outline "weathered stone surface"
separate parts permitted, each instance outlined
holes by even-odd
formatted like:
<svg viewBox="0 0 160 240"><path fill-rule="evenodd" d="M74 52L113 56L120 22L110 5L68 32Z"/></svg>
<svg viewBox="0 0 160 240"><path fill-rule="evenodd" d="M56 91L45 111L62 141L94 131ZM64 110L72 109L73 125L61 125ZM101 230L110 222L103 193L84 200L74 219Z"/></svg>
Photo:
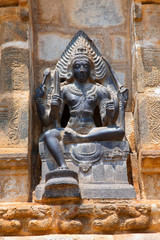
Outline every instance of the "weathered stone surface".
<svg viewBox="0 0 160 240"><path fill-rule="evenodd" d="M152 3L154 4L144 4L142 5L142 9L143 17L141 22L135 24L136 29L135 27L136 33L135 31L136 41L135 43L136 47L136 55L135 53L136 59L136 69L133 71L137 72L137 81L136 78L137 84L137 88L138 92L142 92L148 87L154 87L158 86L159 82L160 72L159 65L160 61L159 54L160 49L159 46L159 39L157 33L160 32L160 28L157 22L159 22L159 14L157 15L159 11L160 5L156 4Z"/></svg>
<svg viewBox="0 0 160 240"><path fill-rule="evenodd" d="M5 154L5 151L9 149L6 149L1 148L0 155L0 162L1 164L0 169L14 169L21 168L19 169L26 168L27 168L27 163L26 158L27 160L27 154L22 152L16 152L15 149L10 149L11 152L10 153L6 152Z"/></svg>
<svg viewBox="0 0 160 240"><path fill-rule="evenodd" d="M122 85L126 85L126 76L125 72L117 71L115 71L115 74L117 78Z"/></svg>
<svg viewBox="0 0 160 240"><path fill-rule="evenodd" d="M34 234L41 233L39 234L52 233L65 233L70 234L83 233L105 233L121 231L144 231L149 228L150 218L150 206L141 204L116 204L112 203L108 204L97 204L91 203L93 204L69 205L57 205L50 207L46 205L22 204L8 205L10 206L4 205L4 204L0 206L0 220L3 224L4 228L0 231L2 235L7 234L14 232L18 235L29 235L30 233ZM12 228L5 228L5 226L12 226ZM88 224L86 226L86 220ZM19 233L20 229L22 231Z"/></svg>
<svg viewBox="0 0 160 240"><path fill-rule="evenodd" d="M134 151L130 154L131 164L131 171L133 183L134 189L135 187L136 194L136 198L139 199L141 198L140 191L140 175L139 160L137 154L137 153L138 152Z"/></svg>
<svg viewBox="0 0 160 240"><path fill-rule="evenodd" d="M158 96L152 92L152 94L148 93L144 95L143 94L139 94L137 100L136 99L137 104L137 108L135 110L135 114L138 114L138 117L135 122L137 124L136 128L137 128L135 135L137 143L138 141L139 143L139 148L140 146L147 149L150 148L154 149L153 148L154 144L156 147L156 149L159 145L159 138L160 140L159 131L160 122L159 119L159 111L160 107L159 106L160 102L159 100L159 96ZM145 117L145 125L144 122L144 115Z"/></svg>
<svg viewBox="0 0 160 240"><path fill-rule="evenodd" d="M56 25L60 25L62 24L63 14L63 1L55 0L57 1L47 0L38 0L38 4L37 5L39 9L38 14L39 12L39 16L38 21L43 21L43 22L52 24Z"/></svg>
<svg viewBox="0 0 160 240"><path fill-rule="evenodd" d="M21 201L23 202L28 200L28 174L27 170L21 169L21 173L18 173L18 170L13 171L13 170L8 174L6 173L4 177L4 171L0 171L0 183L1 187L0 202L5 202L3 201L10 202L17 202Z"/></svg>
<svg viewBox="0 0 160 240"><path fill-rule="evenodd" d="M145 87L155 87L159 85L160 71L160 50L159 46L152 46L154 47L142 48L142 49L144 69L144 75L145 83Z"/></svg>
<svg viewBox="0 0 160 240"><path fill-rule="evenodd" d="M78 219L80 217L81 221L80 223L76 222L79 226L83 224L83 220L84 218L91 219L91 226L89 225L86 227L82 228L82 232L86 230L90 231L88 227L92 229L92 232L96 232L98 233L102 232L104 233L117 231L121 230L135 230L139 228L144 228L144 229L149 227L150 219L148 215L150 211L150 207L149 206L141 205L130 205L126 206L125 204L120 205L112 204L105 204L103 205L98 205L94 206L86 205L81 206L79 210L78 210L75 205L75 208L64 208L62 213L62 209L61 211L61 218L64 220L63 216L66 216L67 221L65 224L73 222L74 219ZM126 218L127 216L127 220L123 219L124 218ZM85 214L88 212L88 215ZM61 224L62 224L62 220L61 219ZM71 229L70 228L70 232L71 234ZM73 229L72 233L74 233Z"/></svg>
<svg viewBox="0 0 160 240"><path fill-rule="evenodd" d="M139 156L136 161L135 153L132 157L133 163L140 163L139 167L133 171L134 176L133 180L136 186L137 192L141 193L141 197L145 199L159 199L159 180L160 176L159 163L159 149L160 131L159 112L160 106L159 95L160 61L159 54L160 50L158 33L160 32L159 21L159 14L160 2L155 0L156 1L137 1L135 11L134 36L135 38L133 54L134 59L133 64L133 90L138 93L135 99L134 118L135 116L135 129L136 149L138 146Z"/></svg>
<svg viewBox="0 0 160 240"><path fill-rule="evenodd" d="M142 49L138 43L137 44L135 43L136 44L135 47L136 54L134 56L135 60L134 58L134 64L132 65L133 71L133 80L134 92L138 92L139 93L144 92L145 85L144 80L145 82L144 77L144 70L142 54Z"/></svg>
<svg viewBox="0 0 160 240"><path fill-rule="evenodd" d="M102 27L100 26L107 27L112 26L119 25L124 23L124 17L122 5L122 1L121 0L111 1L110 0L106 2L102 0L98 1L97 0L91 1L87 1L87 2L83 0L77 1L67 1L69 0L65 1L65 3L67 8L69 22L70 26L89 27Z"/></svg>
<svg viewBox="0 0 160 240"><path fill-rule="evenodd" d="M2 44L7 42L16 41L27 41L28 36L27 35L28 25L25 23L18 21L3 21L1 24L1 33L2 31L0 43Z"/></svg>
<svg viewBox="0 0 160 240"><path fill-rule="evenodd" d="M159 5L159 0L151 0L153 1L147 0L135 0L135 2L140 2L146 4L154 4L158 3Z"/></svg>
<svg viewBox="0 0 160 240"><path fill-rule="evenodd" d="M135 236L143 236L142 233L146 232L145 236L148 236L147 240L154 234L150 234L147 232L155 232L159 230L160 206L159 201L157 202L150 201L149 205L142 202L120 202L110 201L108 204L103 201L99 202L87 202L89 201L76 204L63 205L54 205L50 206L31 203L18 203L0 204L0 230L1 236L14 234L20 236L29 235L60 234L83 234L84 239L88 234L105 234L114 233L114 237L117 233L128 232L131 234L137 232L141 234ZM138 237L135 239L144 239ZM106 238L107 235L102 235ZM72 237L75 235L69 236L68 237ZM56 240L58 236L56 235Z"/></svg>
<svg viewBox="0 0 160 240"><path fill-rule="evenodd" d="M119 235L115 235L114 238L114 240L119 240L119 238L120 236L121 240L156 240L160 237L159 233L155 234L151 234L150 233L146 234L129 234L129 235L127 234L123 235L123 234L119 236Z"/></svg>
<svg viewBox="0 0 160 240"><path fill-rule="evenodd" d="M114 60L119 61L125 61L126 59L126 50L125 45L126 47L125 38L122 36L116 36L112 39L113 45L113 55L112 55Z"/></svg>
<svg viewBox="0 0 160 240"><path fill-rule="evenodd" d="M77 220L73 220L69 221L59 220L57 223L59 229L61 233L72 234L73 232L77 233L77 234L82 232L82 227L83 227L81 222Z"/></svg>
<svg viewBox="0 0 160 240"><path fill-rule="evenodd" d="M28 199L29 184L28 180L28 169L27 171L28 165L27 155L28 139L28 119L27 114L23 114L27 111L28 114L28 100L25 94L16 94L16 98L20 98L15 100L13 96L14 94L5 95L1 95L3 101L1 101L2 105L1 106L1 121L0 125L2 127L0 131L1 132L0 147L0 186L0 201L27 201ZM19 99L23 100L19 105Z"/></svg>
<svg viewBox="0 0 160 240"><path fill-rule="evenodd" d="M61 55L64 50L65 46L69 43L70 39L67 35L60 35L52 33L44 33L46 34L39 33L38 40L38 53L39 59L45 60L48 61L55 61L59 59Z"/></svg>
<svg viewBox="0 0 160 240"><path fill-rule="evenodd" d="M27 91L23 91L25 92L20 92L18 93L14 92L11 94L5 93L1 95L0 114L0 122L1 130L0 130L2 138L0 140L0 147L3 148L15 147L17 148L21 147L23 148L27 148L28 140L28 126L29 122L28 117L29 106L28 99L28 95Z"/></svg>
<svg viewBox="0 0 160 240"><path fill-rule="evenodd" d="M9 119L10 104L12 104L12 102L8 99L6 99L2 97L1 99L0 106L0 123L1 129L6 130L8 125Z"/></svg>
<svg viewBox="0 0 160 240"><path fill-rule="evenodd" d="M6 232L6 234L12 233L16 234L17 233L21 230L22 226L21 227L21 222L16 220L7 221L7 220L0 219L0 232Z"/></svg>
<svg viewBox="0 0 160 240"><path fill-rule="evenodd" d="M159 38L157 34L159 31L160 33L160 26L157 24L160 20L159 12L160 10L160 5L158 4L154 4L154 1L153 4L143 4L142 7L143 19L142 17L143 35L143 40L145 40L148 44L149 45L154 45L154 44L159 42Z"/></svg>
<svg viewBox="0 0 160 240"><path fill-rule="evenodd" d="M159 161L160 154L160 150L142 150L140 153L141 167L141 171L142 177L141 181L142 189L143 192L142 193L145 198L150 199L160 199L160 195L159 190L160 190L159 186L160 174L160 159Z"/></svg>
<svg viewBox="0 0 160 240"><path fill-rule="evenodd" d="M133 112L126 112L125 121L125 128L127 140L129 141L129 145L131 149L132 152L136 151L135 150L135 139L134 124L134 117L132 113Z"/></svg>
<svg viewBox="0 0 160 240"><path fill-rule="evenodd" d="M105 208L105 206L103 209L99 209L100 211L104 211L104 212L107 216L107 218L101 219L102 218L98 219L97 219L92 222L92 228L94 232L96 232L103 231L101 232L105 233L113 231L117 231L116 230L118 227L119 223L119 219L118 215L115 210L116 210L116 206L113 205L112 207L111 205ZM101 213L102 215L102 212Z"/></svg>
<svg viewBox="0 0 160 240"><path fill-rule="evenodd" d="M20 10L20 16L23 21L28 21L29 19L29 11L27 7L21 7Z"/></svg>
<svg viewBox="0 0 160 240"><path fill-rule="evenodd" d="M18 0L20 7L22 4L22 6L27 4L28 2L28 0Z"/></svg>
<svg viewBox="0 0 160 240"><path fill-rule="evenodd" d="M35 232L35 233L39 232L43 232L50 229L52 224L51 211L50 207L46 206L37 206L33 204L31 205L26 204L26 205L18 204L20 205L13 206L13 205L6 207L0 207L0 211L1 215L0 224L1 225L0 231L2 234L6 232L6 234L12 233L17 234L21 229L21 233L25 233L27 227L27 232Z"/></svg>
<svg viewBox="0 0 160 240"><path fill-rule="evenodd" d="M112 235L108 234L106 235L96 234L92 234L86 235L88 234L83 235L77 234L78 235L72 234L74 235L68 235L58 234L54 235L54 234L42 236L33 236L13 237L3 237L3 240L52 240L76 240L74 239L83 240L122 240L156 240L160 238L160 234L158 233L152 233L144 234L146 233L134 234L131 233L127 234L118 234Z"/></svg>
<svg viewBox="0 0 160 240"><path fill-rule="evenodd" d="M29 169L28 148L28 137L29 133L28 129L29 123L29 66L28 33L28 23L21 20L20 16L21 8L27 8L27 0L0 0L0 17L1 21L0 26L0 32L1 36L0 45L1 73L0 80L1 89L0 100L0 136L1 134L0 143L0 202L7 202L28 201L29 195L29 174L28 167ZM6 231L9 234L15 234L21 231L22 226L21 224L21 220L13 219L10 221L7 219L1 219L0 228L0 232Z"/></svg>
<svg viewBox="0 0 160 240"><path fill-rule="evenodd" d="M142 19L142 10L141 3L136 3L135 1L134 12L134 20L137 21L141 21Z"/></svg>
<svg viewBox="0 0 160 240"><path fill-rule="evenodd" d="M17 7L4 7L0 8L0 13L1 21L17 20L19 19L18 14L18 12L19 8Z"/></svg>
<svg viewBox="0 0 160 240"><path fill-rule="evenodd" d="M160 121L159 117L160 111L160 97L155 95L156 96L152 95L151 97L148 97L147 106L148 104L148 112L147 116L148 114L149 123L149 127L151 135L150 141L152 141L152 143L159 143L160 137Z"/></svg>
<svg viewBox="0 0 160 240"><path fill-rule="evenodd" d="M13 6L17 6L18 4L18 0L0 0L0 7L6 7Z"/></svg>
<svg viewBox="0 0 160 240"><path fill-rule="evenodd" d="M27 95L26 99L24 96L24 98L21 102L22 105L20 106L19 117L19 135L20 141L26 142L26 146L28 144L29 126L29 100Z"/></svg>
<svg viewBox="0 0 160 240"><path fill-rule="evenodd" d="M1 61L2 59L1 72L1 82L0 80L1 88L1 92L5 91L6 90L19 90L23 89L24 90L28 90L29 84L28 80L29 78L29 55L28 50L9 47L2 50L2 56ZM5 82L4 80L5 77Z"/></svg>

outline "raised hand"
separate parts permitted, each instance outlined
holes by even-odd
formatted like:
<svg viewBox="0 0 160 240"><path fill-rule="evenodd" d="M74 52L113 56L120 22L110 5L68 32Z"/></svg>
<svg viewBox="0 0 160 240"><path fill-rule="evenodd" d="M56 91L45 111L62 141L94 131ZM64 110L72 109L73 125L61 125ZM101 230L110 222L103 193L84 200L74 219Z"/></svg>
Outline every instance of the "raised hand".
<svg viewBox="0 0 160 240"><path fill-rule="evenodd" d="M121 100L126 106L126 104L128 100L128 89L122 86L118 91L117 96L119 100Z"/></svg>
<svg viewBox="0 0 160 240"><path fill-rule="evenodd" d="M43 80L39 88L36 89L36 93L34 97L35 99L35 100L39 98L43 98L45 94L46 86L45 88L45 83L47 78L50 74L51 71L50 68L48 68L44 70L43 75Z"/></svg>
<svg viewBox="0 0 160 240"><path fill-rule="evenodd" d="M114 111L114 101L113 100L109 100L108 102L107 100L106 107L106 111L110 111L110 112Z"/></svg>
<svg viewBox="0 0 160 240"><path fill-rule="evenodd" d="M110 120L110 122L115 123L115 122L117 119L119 111L119 105L118 100L114 99L112 100L107 101L106 106L106 118L109 118Z"/></svg>
<svg viewBox="0 0 160 240"><path fill-rule="evenodd" d="M36 93L34 97L35 100L39 98L43 98L45 94L45 85L41 84L39 88L36 89Z"/></svg>
<svg viewBox="0 0 160 240"><path fill-rule="evenodd" d="M56 106L60 107L62 102L62 100L59 95L55 95L55 93L52 97L51 107L52 106Z"/></svg>

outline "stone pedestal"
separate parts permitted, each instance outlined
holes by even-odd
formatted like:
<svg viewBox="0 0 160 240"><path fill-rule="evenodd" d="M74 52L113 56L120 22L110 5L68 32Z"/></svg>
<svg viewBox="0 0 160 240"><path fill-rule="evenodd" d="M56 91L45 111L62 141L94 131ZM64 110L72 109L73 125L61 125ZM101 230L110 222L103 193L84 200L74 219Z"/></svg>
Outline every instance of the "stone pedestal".
<svg viewBox="0 0 160 240"><path fill-rule="evenodd" d="M100 142L80 144L64 145L64 155L68 166L70 170L78 174L79 181L80 195L82 199L131 199L136 198L135 190L134 190L133 186L128 183L127 170L127 160L130 151L128 141L106 141L104 142ZM37 187L35 193L35 199L40 200L44 192L45 186L47 185L45 177L46 175L54 173L53 168L54 170L57 166L54 160L47 149L42 140L39 144L39 150L42 161L42 172L41 183ZM55 192L49 196L55 197L59 196ZM62 198L67 196L62 192ZM65 180L67 185L67 179L62 178L62 181ZM78 196L78 192L76 192L76 196Z"/></svg>

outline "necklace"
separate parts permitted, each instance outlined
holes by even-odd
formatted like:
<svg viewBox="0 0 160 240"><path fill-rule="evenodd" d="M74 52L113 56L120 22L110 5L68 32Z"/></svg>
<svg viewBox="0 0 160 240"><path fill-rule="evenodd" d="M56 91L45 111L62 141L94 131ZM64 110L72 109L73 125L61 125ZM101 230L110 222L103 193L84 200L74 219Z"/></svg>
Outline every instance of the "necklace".
<svg viewBox="0 0 160 240"><path fill-rule="evenodd" d="M79 87L79 88L74 84L69 84L68 86L68 90L72 93L76 95L80 96L84 95L84 93L87 95L94 94L92 93L96 92L96 85L91 85L83 86L83 89Z"/></svg>

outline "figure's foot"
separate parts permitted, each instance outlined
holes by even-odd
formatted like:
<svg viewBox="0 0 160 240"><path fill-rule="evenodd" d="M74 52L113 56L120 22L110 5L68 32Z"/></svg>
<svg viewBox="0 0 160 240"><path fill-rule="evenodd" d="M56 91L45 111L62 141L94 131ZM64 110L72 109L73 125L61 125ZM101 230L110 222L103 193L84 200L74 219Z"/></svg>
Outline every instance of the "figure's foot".
<svg viewBox="0 0 160 240"><path fill-rule="evenodd" d="M68 165L64 165L59 167L58 166L58 170L62 170L69 169L67 166Z"/></svg>
<svg viewBox="0 0 160 240"><path fill-rule="evenodd" d="M74 132L65 131L63 137L63 142L66 144L74 143L78 143L80 141L81 137L82 136Z"/></svg>

